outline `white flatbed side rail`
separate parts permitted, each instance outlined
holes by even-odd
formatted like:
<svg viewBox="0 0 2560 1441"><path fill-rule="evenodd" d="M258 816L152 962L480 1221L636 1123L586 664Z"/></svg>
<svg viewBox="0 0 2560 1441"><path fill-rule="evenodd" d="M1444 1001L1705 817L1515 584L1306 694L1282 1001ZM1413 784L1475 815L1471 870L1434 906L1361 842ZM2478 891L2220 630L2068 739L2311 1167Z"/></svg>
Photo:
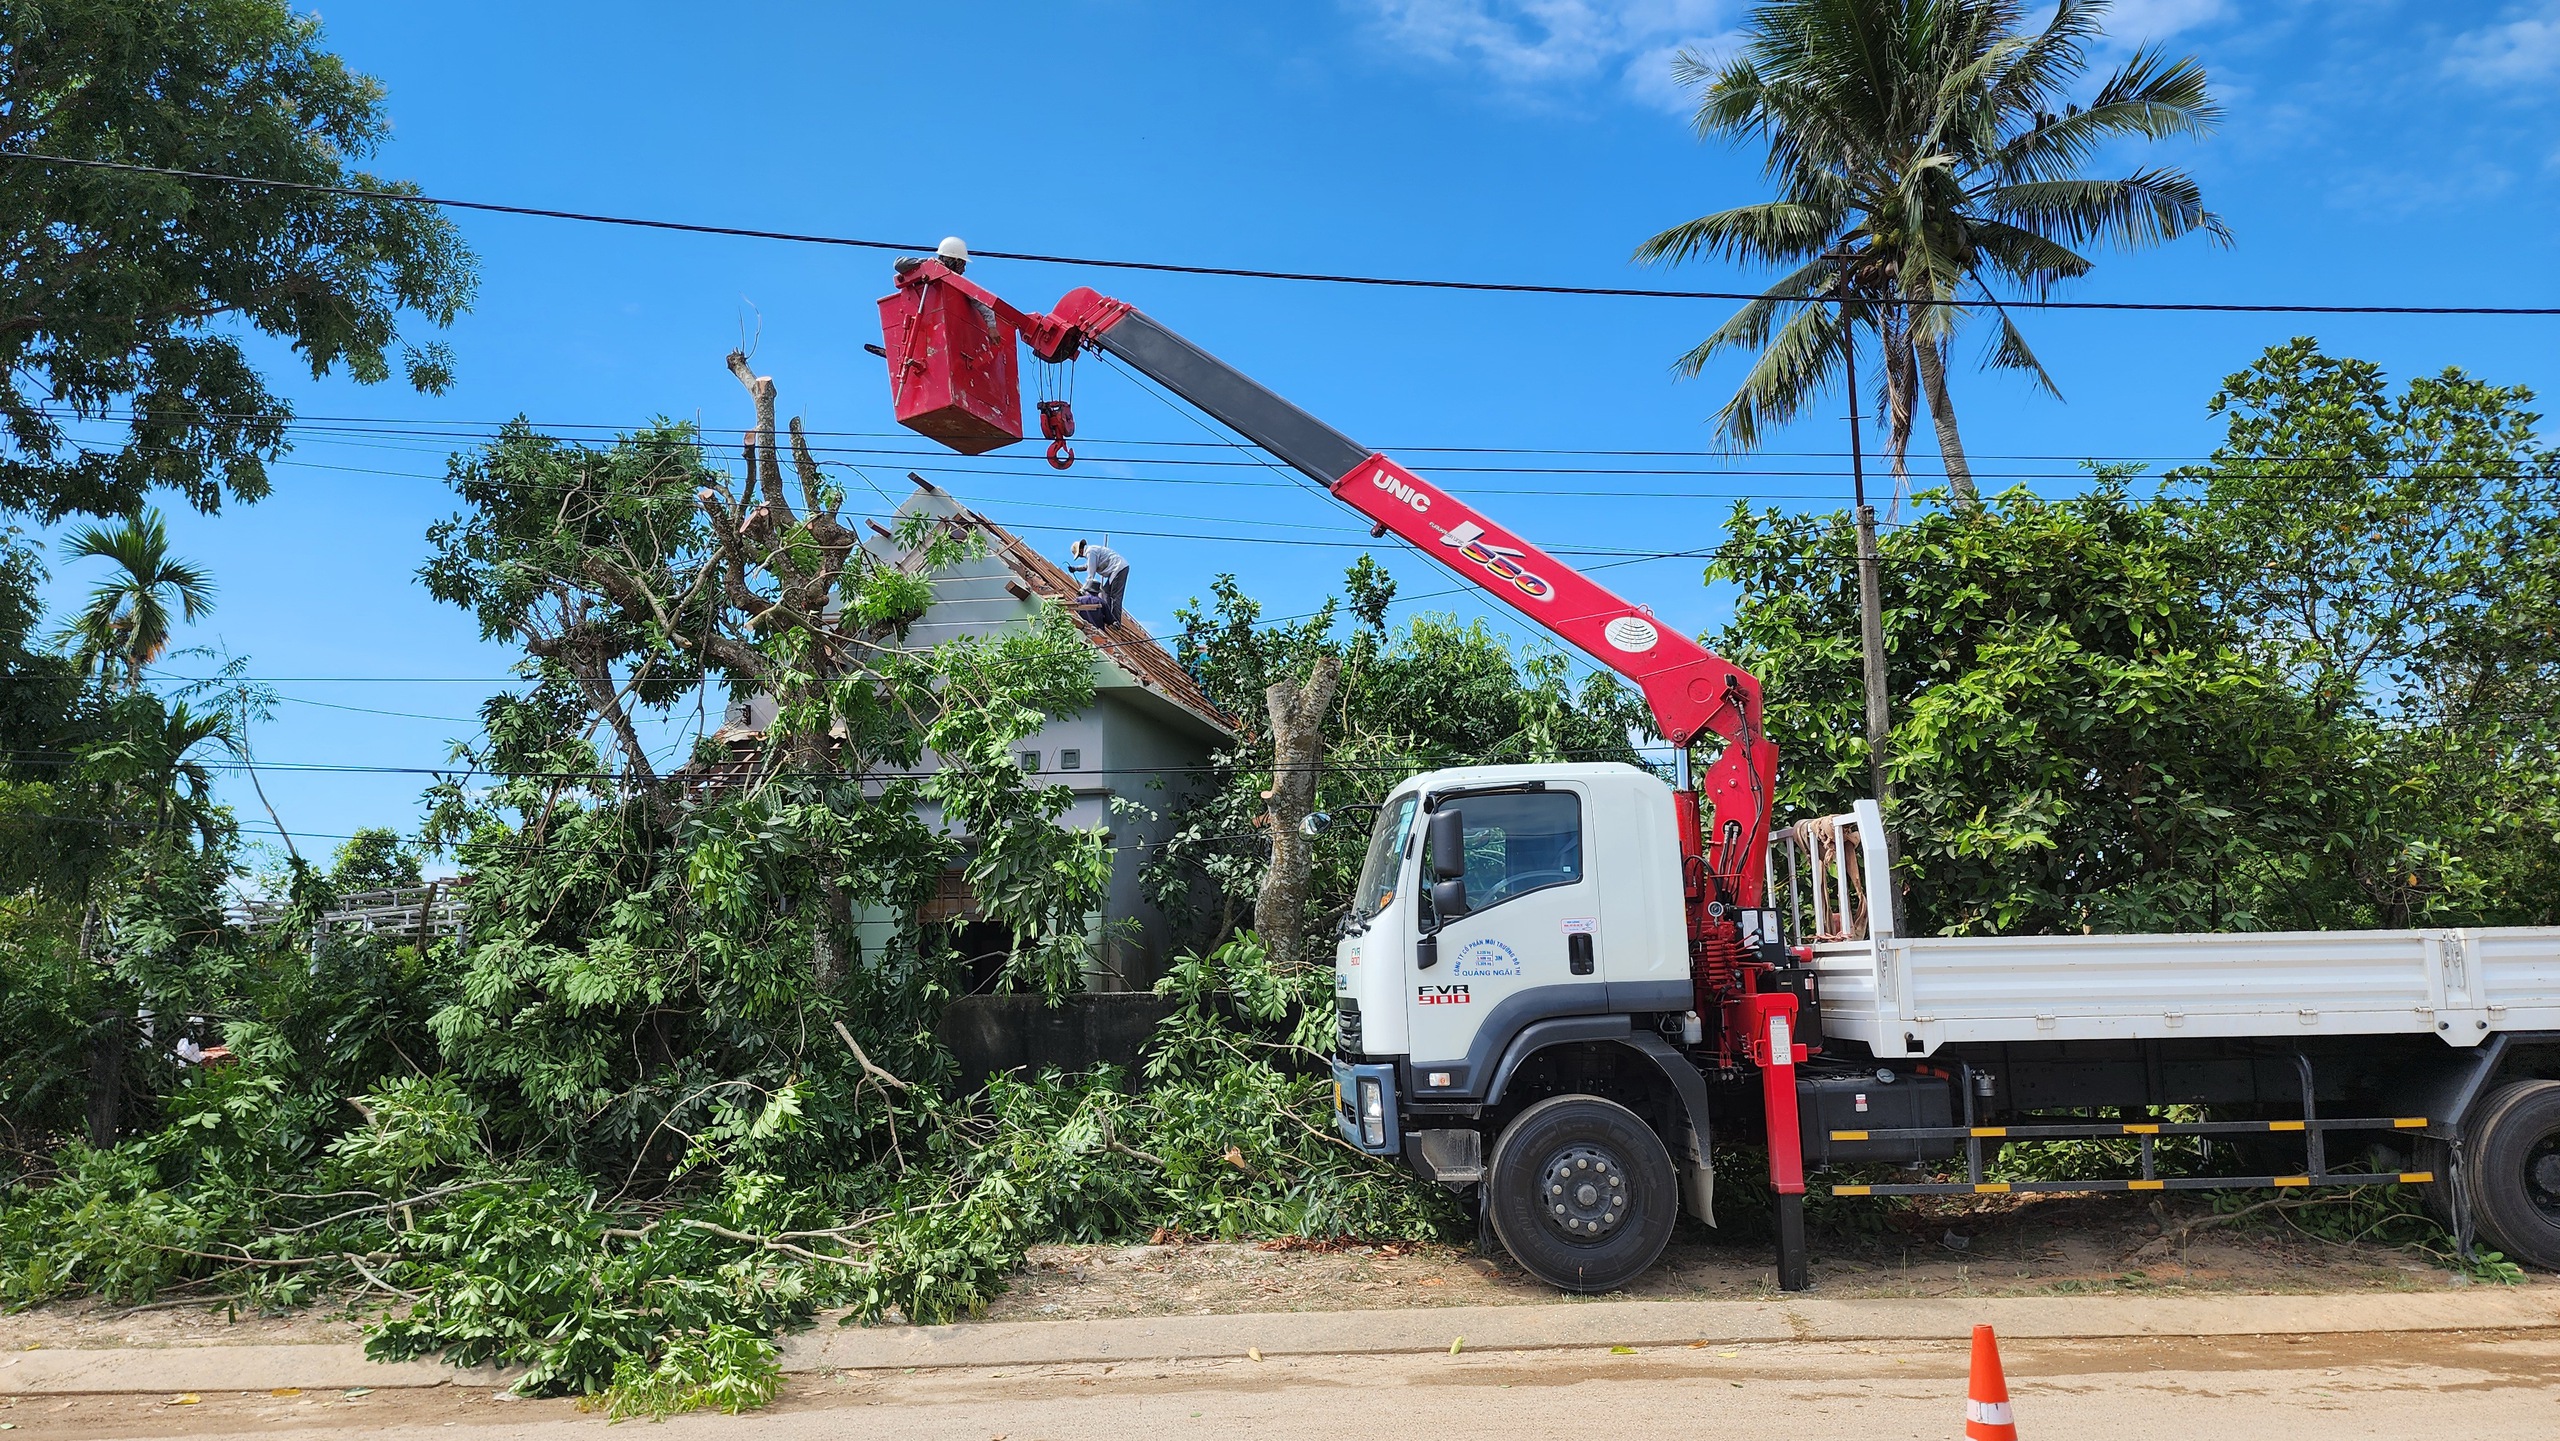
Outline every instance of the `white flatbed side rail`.
<svg viewBox="0 0 2560 1441"><path fill-rule="evenodd" d="M1850 814L1797 824L1772 845L1773 891L1814 953L1826 1036L1863 1043L1878 1056L1924 1056L1952 1043L2430 1033L2454 1047L2469 1047L2500 1031L2560 1030L2560 927L2458 928L2359 931L1906 938L1892 928L1890 867L1881 816L1872 802L1861 801Z"/></svg>

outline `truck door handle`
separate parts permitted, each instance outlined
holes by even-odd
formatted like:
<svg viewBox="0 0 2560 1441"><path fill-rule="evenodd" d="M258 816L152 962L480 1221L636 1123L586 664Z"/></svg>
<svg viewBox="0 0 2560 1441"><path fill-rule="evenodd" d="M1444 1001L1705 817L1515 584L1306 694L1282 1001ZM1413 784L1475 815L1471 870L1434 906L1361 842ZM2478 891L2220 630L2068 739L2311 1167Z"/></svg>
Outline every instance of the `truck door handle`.
<svg viewBox="0 0 2560 1441"><path fill-rule="evenodd" d="M1585 976L1594 974L1595 968L1593 937L1588 932L1578 932L1568 936L1568 947L1570 971L1574 975Z"/></svg>

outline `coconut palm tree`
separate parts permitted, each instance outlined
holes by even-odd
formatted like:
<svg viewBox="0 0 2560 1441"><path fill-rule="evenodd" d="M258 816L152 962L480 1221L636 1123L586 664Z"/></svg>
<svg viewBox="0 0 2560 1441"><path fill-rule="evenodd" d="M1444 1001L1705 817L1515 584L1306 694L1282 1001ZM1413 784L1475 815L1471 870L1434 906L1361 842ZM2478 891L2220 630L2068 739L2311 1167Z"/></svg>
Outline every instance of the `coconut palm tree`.
<svg viewBox="0 0 2560 1441"><path fill-rule="evenodd" d="M172 634L172 602L187 621L195 621L212 608L214 585L206 571L169 555L166 521L156 509L146 509L112 527L84 526L65 539L65 555L74 559L105 559L115 564L115 573L92 589L89 600L58 636L84 667L97 666L102 686L112 683L112 669L120 667L125 690L138 689L144 668L164 654Z"/></svg>
<svg viewBox="0 0 2560 1441"><path fill-rule="evenodd" d="M1859 332L1873 336L1882 353L1879 407L1898 484L1919 399L1925 397L1956 503L1977 503L1945 375L1950 340L1977 313L1997 320L1985 364L2024 371L2049 393L2060 393L2002 304L2004 296L2044 297L2056 283L2088 274L2090 246L2145 247L2199 231L2226 242L2229 234L2185 171L2150 167L2115 180L2077 174L2109 142L2208 134L2218 117L2200 64L2146 48L2130 56L2081 104L2068 100L2101 33L2106 0L2062 0L2042 28L2029 31L2025 0L1775 0L1752 13L1741 53L1719 64L1683 51L1675 77L1702 92L1694 123L1701 135L1762 144L1781 197L1704 216L1654 235L1636 250L1640 261L1676 263L1701 255L1786 267L1774 283L1677 362L1690 375L1726 349L1749 348L1759 356L1717 421L1726 442L1747 449L1829 386Z"/></svg>

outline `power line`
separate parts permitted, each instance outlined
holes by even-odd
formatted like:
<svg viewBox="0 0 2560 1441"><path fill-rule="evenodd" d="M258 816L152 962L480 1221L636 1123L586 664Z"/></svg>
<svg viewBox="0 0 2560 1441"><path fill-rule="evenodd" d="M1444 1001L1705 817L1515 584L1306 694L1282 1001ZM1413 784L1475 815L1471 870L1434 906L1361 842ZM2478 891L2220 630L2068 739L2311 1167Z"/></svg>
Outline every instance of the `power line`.
<svg viewBox="0 0 2560 1441"><path fill-rule="evenodd" d="M414 205L670 232L882 251L931 252L930 244L687 222L432 196L421 193L266 178L20 151L0 151L4 159ZM979 249L975 257L1084 268L1388 288L1565 296L1750 302L1769 298L1760 292L1544 284L1276 270ZM1902 297L1897 304L1971 309L1989 304L2008 309L2145 313L2328 314L2536 317L2560 316L2560 307L2195 302L2076 301L2021 299L1992 302L1954 298ZM1845 303L1833 297L1815 294L1782 299L1807 305Z"/></svg>
<svg viewBox="0 0 2560 1441"><path fill-rule="evenodd" d="M1975 459L2066 462L2072 469L1972 469L1977 481L2089 481L2088 463L2192 464L2224 476L2259 474L2287 467L2400 463L2430 470L2427 479L2450 480L2536 479L2532 457L2500 470L2435 470L2433 456L2400 452L2376 457L2274 454L2223 461L2185 453L2085 455L1983 453ZM813 444L813 455L852 457L899 469L1055 482L1056 476L1036 453L990 454L960 458L944 450ZM1537 476L1613 476L1839 480L1844 472L1824 466L1518 466L1443 464L1428 467L1429 473ZM309 430L312 444L384 449L406 454L443 450L447 443L488 438L472 433L307 427L293 421L288 428ZM1692 487L1676 490L1470 486L1465 494L1645 499L1758 498L1764 491ZM1160 470L1275 468L1255 458L1217 459L1118 454L1087 450L1079 454L1084 463ZM1447 453L1713 459L1713 452L1572 450L1493 447L1385 447L1395 454ZM1312 489L1293 478L1269 481L1155 474L1119 475L1080 473L1079 480L1268 489ZM280 457L264 464L437 482L451 475ZM1243 449L1238 443L1117 439L1100 443L1109 446ZM1847 460L1846 451L1765 451L1752 454L1772 457ZM565 423L548 429L630 430L596 423ZM397 437L426 444L366 447L364 441ZM1944 478L1938 470L1919 470L1910 478L1933 482ZM2166 474L2145 474L2144 479L2165 483ZM825 462L858 469L846 460ZM809 431L810 435L858 433ZM1797 498L1782 491L1772 499Z"/></svg>

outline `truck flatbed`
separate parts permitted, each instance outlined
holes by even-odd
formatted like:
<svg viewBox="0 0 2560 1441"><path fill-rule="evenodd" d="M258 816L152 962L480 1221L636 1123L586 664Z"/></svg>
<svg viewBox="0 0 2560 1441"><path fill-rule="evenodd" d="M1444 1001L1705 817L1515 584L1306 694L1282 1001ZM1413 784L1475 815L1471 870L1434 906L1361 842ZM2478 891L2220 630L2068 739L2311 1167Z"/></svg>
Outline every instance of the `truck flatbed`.
<svg viewBox="0 0 2560 1441"><path fill-rule="evenodd" d="M2435 1033L2451 1046L2473 1046L2498 1031L2560 1031L2560 927L2527 928L1950 938L1900 938L1819 943L1814 948L1827 1038L1863 1042L1877 1056L1926 1055L1952 1043Z"/></svg>
<svg viewBox="0 0 2560 1441"><path fill-rule="evenodd" d="M2422 928L2397 930L1990 937L1906 937L1869 922L1865 900L1888 885L1880 817L1863 801L1855 812L1813 827L1779 888L1793 893L1818 931L1812 947L1827 1039L1861 1043L1877 1057L1926 1056L1949 1044L2433 1034L2452 1047L2472 1047L2500 1032L2560 1031L2560 927Z"/></svg>

